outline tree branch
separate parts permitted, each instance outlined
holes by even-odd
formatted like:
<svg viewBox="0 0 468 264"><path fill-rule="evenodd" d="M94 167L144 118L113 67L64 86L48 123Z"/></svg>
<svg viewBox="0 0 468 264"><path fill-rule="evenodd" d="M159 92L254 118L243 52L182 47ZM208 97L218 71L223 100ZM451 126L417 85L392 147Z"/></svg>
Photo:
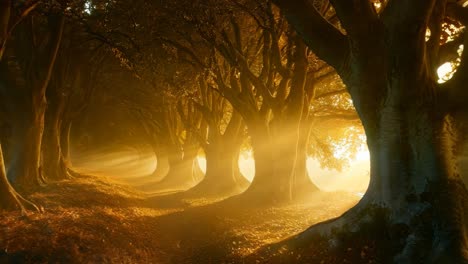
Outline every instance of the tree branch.
<svg viewBox="0 0 468 264"><path fill-rule="evenodd" d="M368 25L376 21L377 19L377 14L370 1L368 0L356 0L352 1L348 0L330 0L336 12L341 23L346 30L347 34L352 36L353 38L357 37L359 38L367 36L368 32Z"/></svg>
<svg viewBox="0 0 468 264"><path fill-rule="evenodd" d="M331 96L347 93L349 91L346 89L342 89L338 90L329 92L327 92L317 95L312 99L320 99L325 98Z"/></svg>
<svg viewBox="0 0 468 264"><path fill-rule="evenodd" d="M294 1L286 0L274 0L273 2L280 7L282 11L296 30L303 38L305 42L312 51L329 64L336 69L341 69L347 59L349 52L347 37L320 15L310 1L306 0L298 0Z"/></svg>

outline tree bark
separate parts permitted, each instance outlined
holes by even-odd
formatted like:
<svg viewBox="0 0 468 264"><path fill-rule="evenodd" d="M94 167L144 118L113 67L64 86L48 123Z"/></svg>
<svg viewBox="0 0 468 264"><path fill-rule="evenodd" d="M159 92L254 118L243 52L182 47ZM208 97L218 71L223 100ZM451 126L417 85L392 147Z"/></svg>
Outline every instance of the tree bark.
<svg viewBox="0 0 468 264"><path fill-rule="evenodd" d="M31 102L30 124L25 124L24 141L18 146L17 155L15 158L14 170L10 170L12 174L8 177L13 180L14 184L22 188L36 187L46 182L45 181L42 173L41 156L42 139L44 130L45 113L47 105L46 96L46 91L49 84L61 42L65 20L64 16L52 18L50 21L52 30L50 44L50 56L47 63L47 70L43 80L39 82L35 80L30 80L30 84L32 89Z"/></svg>
<svg viewBox="0 0 468 264"><path fill-rule="evenodd" d="M454 128L452 114L446 97L456 87L442 87L434 81L433 52L437 52L440 35L434 34L435 41L430 41L426 44L425 36L429 21L444 9L444 1L429 1L391 2L379 16L368 1L331 1L347 35L342 35L337 29L323 23L309 2L300 0L295 2L276 0L279 6L313 51L335 68L347 87L365 130L371 163L369 188L361 201L342 216L315 226L293 239L288 243L303 246L319 236L325 238L333 248L350 236L354 239L369 238L376 242L385 259L395 263L468 263L467 224L468 194L455 165L454 144L457 132ZM331 46L315 36L323 30L333 31L328 36L340 36L336 42L340 47ZM319 23L307 20L310 15ZM451 88L448 93L440 88ZM344 56L336 56L338 50Z"/></svg>
<svg viewBox="0 0 468 264"><path fill-rule="evenodd" d="M272 149L275 143L279 143L274 141L267 125L261 121L254 121L252 124L250 120L246 122L251 140L255 165L255 176L250 186L243 195L254 198L260 203L279 203L291 200L291 196L290 181L293 169L293 168L289 162L282 159L276 150L274 152Z"/></svg>
<svg viewBox="0 0 468 264"><path fill-rule="evenodd" d="M25 214L27 210L39 211L39 208L31 202L22 197L20 194L18 194L10 184L7 178L5 168L2 149L0 143L0 211L3 210L9 211L12 210L18 210Z"/></svg>
<svg viewBox="0 0 468 264"><path fill-rule="evenodd" d="M24 129L23 140L21 143L17 143L15 149L15 154L8 176L18 188L30 188L37 187L45 183L41 161L41 151L42 139L44 128L45 101L42 106L36 106L29 127L24 126L16 127L16 129Z"/></svg>
<svg viewBox="0 0 468 264"><path fill-rule="evenodd" d="M206 168L205 176L200 183L188 191L188 195L197 195L205 197L218 196L230 196L238 194L245 190L248 185L247 181L240 173L238 166L239 153L240 145L232 142L223 141L221 142L213 142L205 148Z"/></svg>
<svg viewBox="0 0 468 264"><path fill-rule="evenodd" d="M71 135L72 121L70 120L63 120L60 129L61 130L60 135L61 135L60 139L61 143L60 142L61 148L62 158L61 160L62 166L67 167L65 168L71 169L72 165L71 156L70 154L71 150L71 145L70 139Z"/></svg>
<svg viewBox="0 0 468 264"><path fill-rule="evenodd" d="M301 199L306 198L312 194L321 190L311 181L309 173L307 169L307 163L309 142L310 128L310 124L303 124L307 122L301 122L301 127L299 133L299 138L297 150L297 155L296 162L293 174L292 183L295 190L292 194L294 199Z"/></svg>
<svg viewBox="0 0 468 264"><path fill-rule="evenodd" d="M151 140L152 142L150 143L153 151L156 157L157 161L156 167L154 171L151 175L151 178L159 181L166 177L168 175L170 168L168 155L166 152L165 147L164 147L160 144L156 143L155 140Z"/></svg>
<svg viewBox="0 0 468 264"><path fill-rule="evenodd" d="M201 180L203 174L198 164L197 158L198 150L187 150L187 149L182 152L176 150L168 152L169 172L162 180L151 186L151 190L160 192L165 191L173 191L186 190L191 188Z"/></svg>
<svg viewBox="0 0 468 264"><path fill-rule="evenodd" d="M55 98L57 99L54 105L48 107L49 118L46 118L46 129L44 135L44 142L42 163L44 167L45 179L58 180L70 178L70 175L68 171L68 165L65 159L63 145L62 147L62 142L68 143L67 141L62 139L64 111L65 109L65 98L58 94ZM64 150L68 152L67 145Z"/></svg>

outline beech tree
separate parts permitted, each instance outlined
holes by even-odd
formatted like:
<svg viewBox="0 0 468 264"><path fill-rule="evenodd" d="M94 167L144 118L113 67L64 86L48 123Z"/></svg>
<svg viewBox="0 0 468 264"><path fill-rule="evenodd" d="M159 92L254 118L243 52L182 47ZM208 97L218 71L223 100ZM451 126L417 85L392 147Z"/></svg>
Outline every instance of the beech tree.
<svg viewBox="0 0 468 264"><path fill-rule="evenodd" d="M14 122L14 133L16 137L15 151L15 155L9 170L9 177L14 183L24 188L38 186L45 182L41 164L41 150L44 127L44 121L47 103L46 98L46 92L49 85L55 63L61 42L65 21L65 17L58 11L51 11L48 17L47 24L48 32L47 37L38 38L38 28L33 26L27 27L23 24L16 37L15 48L15 53L19 58L19 63L25 82L25 84L21 91L16 93L17 107L24 107L21 109L17 109L19 119Z"/></svg>
<svg viewBox="0 0 468 264"><path fill-rule="evenodd" d="M172 51L171 63L175 60L181 63L193 65L194 71L199 72L201 84L208 86L208 92L217 91L217 101L226 100L247 125L254 150L254 159L256 163L256 177L246 193L266 202L281 202L303 197L318 189L310 180L306 170L307 150L312 118L310 113L311 101L345 92L340 86L337 91L321 90L319 85L314 85L322 76L312 74L322 68L316 61L308 61L312 56L304 44L288 26L271 4L259 5L255 2L241 3L234 1L226 1L226 5L221 7L217 3L205 2L192 3L190 9L181 2L172 2L163 7L155 7L162 15L154 21L144 20L138 24L140 29L157 22L159 32L152 29L151 34L161 45L159 52L168 49ZM214 111L199 103L206 99L201 91L201 98L197 95L198 108L204 115L211 133L219 130L208 113ZM222 114L223 109L216 109L216 115ZM154 51L146 50L142 53L154 54ZM210 147L214 147L213 137L210 141ZM193 12L193 8L207 11ZM229 170L223 175L230 175ZM220 158L220 154L212 156ZM226 136L222 141L228 141Z"/></svg>
<svg viewBox="0 0 468 264"><path fill-rule="evenodd" d="M319 86L314 84L320 77L321 65L307 49L304 43L289 27L270 3L259 4L254 1L228 1L221 7L212 2L197 3L196 7L208 11L204 12L188 12L180 19L195 25L197 35L204 40L203 44L208 50L212 50L211 60L215 66L207 69L217 91L230 102L233 107L242 117L248 129L248 133L251 139L255 163L255 178L243 196L262 202L286 202L306 196L319 189L311 182L306 170L307 146L310 130L311 103L318 99L343 93L343 89L328 91L320 91ZM188 53L195 62L206 68L198 52L191 49L190 40L174 45L183 52Z"/></svg>
<svg viewBox="0 0 468 264"><path fill-rule="evenodd" d="M73 121L86 110L89 105L91 96L96 85L98 74L102 72L103 67L99 66L91 67L88 65L98 65L109 58L109 54L99 50L96 42L83 44L85 36L80 28L75 25L66 28L66 37L62 44L47 94L48 104L46 113L42 162L46 178L53 180L65 179L70 177L72 171L69 151L71 126Z"/></svg>
<svg viewBox="0 0 468 264"><path fill-rule="evenodd" d="M463 121L466 105L466 58L468 51L464 50L458 70L451 80L443 84L438 83L436 72L446 46L441 44L442 26L450 16L465 24L468 12L459 5L444 0L406 1L330 0L342 27L335 27L319 14L312 1L304 0L291 1L274 0L311 50L335 69L345 84L365 130L371 163L369 188L362 200L340 218L314 226L296 239L303 242L315 234L338 239L344 232L359 235L367 234L371 230L386 230L385 240L392 245L389 251L394 263L466 263L468 259L466 232L467 193L454 162L454 146L457 142L457 122Z"/></svg>
<svg viewBox="0 0 468 264"><path fill-rule="evenodd" d="M241 193L249 185L247 181L240 173L238 160L241 149L241 145L245 138L244 127L241 115L235 111L225 98L207 80L205 76L201 75L198 82L197 98L193 98L190 103L194 104L197 111L201 113L207 125L207 130L196 130L193 132L198 133L197 137L205 154L206 162L206 171L205 176L202 181L191 189L187 195L209 196L216 195L233 195ZM185 114L181 104L179 106L181 116L188 129L192 128L188 122L191 117Z"/></svg>
<svg viewBox="0 0 468 264"><path fill-rule="evenodd" d="M8 41L9 41L15 27L33 11L38 6L39 2L37 1L28 1L25 5L18 8L9 0L2 0L0 3L0 28L1 32L0 41L0 45L1 85L0 93L4 99L9 91L10 93L11 85L10 78L8 78L9 69L7 60L4 60L4 56ZM7 177L2 146L3 134L4 131L1 132L0 143L0 210L15 210L19 209L23 214L28 208L37 211L40 210L36 205L22 197L11 185ZM7 116L1 115L2 130L3 130L3 124ZM5 114L4 108L1 112L1 114Z"/></svg>

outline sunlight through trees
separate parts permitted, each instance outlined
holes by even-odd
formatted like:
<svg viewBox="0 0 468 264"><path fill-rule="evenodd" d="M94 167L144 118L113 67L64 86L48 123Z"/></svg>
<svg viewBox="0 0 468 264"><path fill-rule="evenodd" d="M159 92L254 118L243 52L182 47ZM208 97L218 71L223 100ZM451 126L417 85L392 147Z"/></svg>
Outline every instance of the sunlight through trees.
<svg viewBox="0 0 468 264"><path fill-rule="evenodd" d="M69 262L76 257L76 262L183 263L341 263L464 263L468 261L467 221L468 195L467 99L467 49L468 1L430 0L267 0L175 0L171 1L119 0L0 0L0 235L0 262ZM20 248L19 236L33 241L36 235L40 249ZM112 244L103 253L82 243ZM122 239L121 233L131 236L132 242L111 241L116 236ZM109 258L87 259L86 255L113 256Z"/></svg>

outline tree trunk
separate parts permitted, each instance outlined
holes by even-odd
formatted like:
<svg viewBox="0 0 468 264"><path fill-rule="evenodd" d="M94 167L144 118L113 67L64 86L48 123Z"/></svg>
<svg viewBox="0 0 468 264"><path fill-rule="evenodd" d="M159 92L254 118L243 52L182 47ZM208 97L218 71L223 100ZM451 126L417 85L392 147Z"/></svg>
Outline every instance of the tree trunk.
<svg viewBox="0 0 468 264"><path fill-rule="evenodd" d="M240 173L238 166L239 152L240 146L233 143L222 141L213 141L205 148L206 166L206 171L205 176L200 183L193 188L189 190L187 195L218 196L230 196L238 194L245 190L248 185L247 181Z"/></svg>
<svg viewBox="0 0 468 264"><path fill-rule="evenodd" d="M391 248L395 263L462 263L467 256L466 232L467 192L457 171L452 153L453 146L448 135L452 133L449 118L432 113L431 109L425 113L419 109L408 109L404 112L399 108L392 106L382 108L379 132L373 137L367 137L371 161L371 180L368 191L362 201L344 216L344 219L360 223L363 228L365 222L357 216L368 215L373 217L374 225L379 225L389 231L390 241L401 241ZM384 217L380 219L374 216L376 208Z"/></svg>
<svg viewBox="0 0 468 264"><path fill-rule="evenodd" d="M193 187L197 183L198 183L203 176L198 164L197 158L198 150L187 150L183 152L177 151L171 151L168 153L169 171L167 175L160 181L153 186L151 186L151 190L156 191L171 191L186 190Z"/></svg>
<svg viewBox="0 0 468 264"><path fill-rule="evenodd" d="M6 174L5 167L1 145L0 143L0 210L20 210L24 214L26 210L30 210L39 211L38 207L29 201L24 198L13 189L8 180Z"/></svg>
<svg viewBox="0 0 468 264"><path fill-rule="evenodd" d="M309 136L310 132L309 129L304 128L305 126L310 127L309 124L305 124L301 126L299 137L299 143L297 149L297 153L296 162L295 166L292 180L292 184L294 191L292 194L294 199L301 199L306 198L310 195L320 190L311 180L307 168L307 150L309 146Z"/></svg>
<svg viewBox="0 0 468 264"><path fill-rule="evenodd" d="M167 176L169 172L170 168L168 155L167 155L166 151L163 146L154 142L152 142L151 145L153 151L156 157L157 161L156 167L154 171L151 176L152 179L157 180L161 180Z"/></svg>
<svg viewBox="0 0 468 264"><path fill-rule="evenodd" d="M468 193L458 173L453 152L455 148L453 139L455 134L451 118L445 114L439 114L440 110L424 101L430 99L422 98L410 104L400 104L402 98L395 95L397 89L388 91L386 103L378 111L379 118L377 124L370 114L361 116L367 136L367 142L370 154L371 172L371 179L368 190L360 202L341 217L314 226L286 243L293 247L304 247L319 237L325 238L329 242L331 247L340 247L344 241L350 241L350 233L353 238L374 241L383 259L393 259L392 263L466 263L468 256L466 232L468 205ZM419 85L420 89L427 89Z"/></svg>
<svg viewBox="0 0 468 264"><path fill-rule="evenodd" d="M263 125L259 122L248 126L251 137L255 167L255 176L250 186L244 194L251 195L261 200L260 203L265 202L282 203L304 198L319 189L308 178L306 167L306 149L307 145L305 143L298 149L299 135L299 129L279 120L277 124ZM300 174L296 174L302 169L303 170Z"/></svg>
<svg viewBox="0 0 468 264"><path fill-rule="evenodd" d="M44 129L45 114L47 105L46 94L46 90L49 85L55 63L61 43L65 21L65 17L61 15L50 15L49 20L51 27L51 37L49 43L50 47L46 64L46 70L43 81L32 77L28 81L31 88L30 103L30 124L24 124L25 136L22 142L18 146L16 153L14 168L9 170L9 178L14 180L13 183L21 188L37 187L45 182L42 172L41 160L42 140Z"/></svg>
<svg viewBox="0 0 468 264"><path fill-rule="evenodd" d="M61 137L60 138L61 151L62 155L61 163L64 163L60 166L63 166L71 170L72 164L70 152L70 141L72 122L70 121L64 120L63 122L62 120L62 125L60 128L61 132L60 133Z"/></svg>
<svg viewBox="0 0 468 264"><path fill-rule="evenodd" d="M466 67L467 49L463 51L462 61L449 86L436 84L436 68L441 39L442 24L447 1L390 1L381 13L377 14L368 1L331 1L341 24L346 31L345 36L318 13L309 1L297 1L275 0L295 28L315 53L336 69L349 91L366 133L371 163L369 188L361 201L354 207L339 218L314 226L291 241L292 245L308 243L318 238L333 247L339 247L342 242L369 240L378 248L384 259L394 263L468 263L467 222L468 194L455 165L454 142L457 136L451 115L458 98L449 98L463 87L462 100L466 98L466 71L460 71ZM427 27L431 29L431 36L426 40ZM457 83L456 77L461 77L464 83Z"/></svg>
<svg viewBox="0 0 468 264"><path fill-rule="evenodd" d="M10 167L8 176L18 188L31 188L39 186L45 183L42 171L43 171L41 163L41 150L43 133L44 129L45 101L38 105L36 104L29 127L20 126L19 129L24 128L24 133L23 142L17 144L12 164Z"/></svg>
<svg viewBox="0 0 468 264"><path fill-rule="evenodd" d="M65 106L64 97L58 96L56 105L48 108L52 113L48 114L50 118L46 121L47 128L44 135L46 143L43 149L43 163L46 179L58 180L70 178L68 171L68 166L65 160L62 147L62 130L62 122Z"/></svg>
<svg viewBox="0 0 468 264"><path fill-rule="evenodd" d="M279 146L274 145L279 142L274 141L267 125L261 122L250 123L249 121L246 121L251 140L255 165L255 176L249 188L245 191L243 195L254 197L259 203L279 203L291 200L291 190L289 185L293 169L287 158L284 161L279 154L280 152L275 149ZM291 154L289 153L284 156Z"/></svg>

